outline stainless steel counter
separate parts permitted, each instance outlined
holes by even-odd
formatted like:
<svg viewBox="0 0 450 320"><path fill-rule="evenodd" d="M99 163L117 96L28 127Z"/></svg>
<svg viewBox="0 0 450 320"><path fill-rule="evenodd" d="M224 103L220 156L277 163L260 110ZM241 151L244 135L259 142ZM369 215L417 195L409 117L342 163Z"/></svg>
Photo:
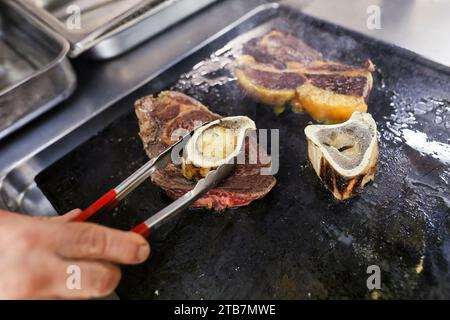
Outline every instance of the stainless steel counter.
<svg viewBox="0 0 450 320"><path fill-rule="evenodd" d="M69 100L0 143L0 184L6 174L20 163L25 163L21 176L13 178L21 181L18 185L26 186L31 185L36 173L89 137L116 117L120 110L108 109L113 103L153 77L163 69L181 59L185 54L256 6L268 2L261 0L224 0L210 7L121 57L105 62L73 61L78 73L78 88ZM450 1L366 0L341 0L337 1L317 0L285 0L280 2L295 6L311 14L410 49L439 62L450 65L450 45L448 34ZM366 10L369 4L378 4L382 9L382 30L368 30L366 26L367 15ZM16 208L15 199L3 199L0 203L0 207ZM42 157L33 157L38 153L52 144L51 152ZM45 212L45 208L27 208L28 213ZM86 122L101 112L103 116L96 121ZM23 195L23 190L17 190L18 196ZM84 124L83 130L74 130ZM34 158L32 162L24 160Z"/></svg>
<svg viewBox="0 0 450 320"><path fill-rule="evenodd" d="M439 63L450 66L450 13L450 0L323 0L285 0L280 2L296 6L303 5L303 11L309 14L387 42L406 48ZM373 12L369 7L374 5L380 7L381 19L380 18L381 28L372 30L367 27L367 20L369 15L366 11Z"/></svg>

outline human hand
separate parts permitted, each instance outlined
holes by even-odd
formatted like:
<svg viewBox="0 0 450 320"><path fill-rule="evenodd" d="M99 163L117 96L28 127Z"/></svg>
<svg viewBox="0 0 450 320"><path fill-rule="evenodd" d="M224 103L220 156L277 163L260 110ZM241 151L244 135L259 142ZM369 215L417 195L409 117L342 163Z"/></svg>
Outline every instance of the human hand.
<svg viewBox="0 0 450 320"><path fill-rule="evenodd" d="M146 260L151 252L148 242L138 234L121 231L86 222L75 222L69 221L81 210L74 210L61 217L48 218L32 217L8 212L0 210L0 299L78 299L102 297L111 293L119 283L121 272L118 264L137 264ZM67 280L71 275L69 271L71 266L75 266L79 271L79 288L68 287Z"/></svg>

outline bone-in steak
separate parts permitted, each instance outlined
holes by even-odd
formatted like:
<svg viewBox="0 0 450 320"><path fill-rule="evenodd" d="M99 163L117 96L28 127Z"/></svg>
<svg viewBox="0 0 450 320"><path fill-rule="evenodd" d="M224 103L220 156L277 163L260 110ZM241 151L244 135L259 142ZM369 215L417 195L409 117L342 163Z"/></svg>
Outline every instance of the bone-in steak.
<svg viewBox="0 0 450 320"><path fill-rule="evenodd" d="M136 114L139 121L140 135L146 152L151 159L177 141L171 140L172 133L179 128L192 130L196 121L205 122L220 118L220 116L210 111L198 101L181 93L172 91L163 91L157 97L149 96L144 97L137 101L135 105ZM229 207L245 206L255 200L263 197L275 186L276 180L274 176L268 175L261 175L260 169L270 165L270 157L259 147L257 164L239 164L233 173L216 187L205 194L194 203L193 207L205 207L219 211ZM170 163L166 168L156 171L151 178L153 183L161 187L171 199L179 198L194 187L195 182L187 179L182 175L179 167ZM258 146L254 143L246 143L247 153Z"/></svg>
<svg viewBox="0 0 450 320"><path fill-rule="evenodd" d="M243 46L242 55L238 60L235 72L241 87L252 96L261 102L279 107L288 104L292 105L294 111L305 111L317 120L336 122L346 121L354 111L367 112L366 101L372 87L372 74L374 67L370 60L359 66L348 65L323 59L321 54L293 36L280 31L274 30L258 38L252 39Z"/></svg>

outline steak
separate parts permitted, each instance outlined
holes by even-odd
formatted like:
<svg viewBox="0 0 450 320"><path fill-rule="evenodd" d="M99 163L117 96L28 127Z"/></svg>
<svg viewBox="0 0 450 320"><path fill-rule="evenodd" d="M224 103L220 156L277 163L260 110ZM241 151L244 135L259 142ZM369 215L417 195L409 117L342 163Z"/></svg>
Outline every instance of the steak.
<svg viewBox="0 0 450 320"><path fill-rule="evenodd" d="M320 53L293 36L278 30L274 30L260 37L252 39L244 45L242 51L243 55L238 59L235 74L242 88L250 95L261 102L279 107L290 104L296 112L305 111L318 121L338 122L346 121L354 111L367 112L367 106L366 101L370 93L373 81L371 73L375 69L370 59L360 66L356 66L325 60Z"/></svg>
<svg viewBox="0 0 450 320"><path fill-rule="evenodd" d="M148 156L152 159L176 141L172 139L172 134L179 128L190 130L194 128L195 122L206 122L219 119L219 115L212 112L198 101L181 93L173 91L163 91L157 97L149 96L143 97L135 103L135 110L139 123L141 140ZM258 158L255 164L238 164L234 172L217 186L199 198L192 206L197 207L204 207L220 211L230 207L236 207L248 205L253 201L263 197L275 186L276 180L273 175L261 175L260 169L270 166L270 158L263 149L259 147L254 141L246 141L246 156L251 152L258 152ZM171 163L164 169L158 170L150 176L153 183L163 189L170 198L177 199L194 188L196 182L187 179L182 175L180 167Z"/></svg>

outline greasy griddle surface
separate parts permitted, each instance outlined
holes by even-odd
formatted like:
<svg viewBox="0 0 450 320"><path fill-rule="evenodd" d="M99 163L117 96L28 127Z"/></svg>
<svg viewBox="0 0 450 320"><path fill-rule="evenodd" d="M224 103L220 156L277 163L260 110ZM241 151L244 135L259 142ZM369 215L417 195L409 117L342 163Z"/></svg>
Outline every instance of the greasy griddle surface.
<svg viewBox="0 0 450 320"><path fill-rule="evenodd" d="M358 63L370 57L378 68L374 75L374 87L368 104L380 130L380 159L375 183L368 186L362 196L345 202L335 201L330 193L323 188L307 159L307 147L303 129L311 120L308 116L287 111L277 117L268 106L257 104L242 93L235 81L213 81L230 75L225 70L207 75L212 81L200 84L197 77L185 76L176 84L166 83L167 88L172 86L198 99L213 111L225 115L245 115L253 118L259 128L278 128L280 132L280 169L277 175L277 185L268 196L246 207L227 210L221 214L202 210L191 210L157 230L150 238L152 246L152 259L140 266L123 268L123 278L117 291L121 298L208 298L372 298L376 296L366 288L367 266L378 265L381 269L381 298L411 298L450 297L449 266L450 262L449 173L448 165L409 147L399 132L405 128L426 133L430 139L448 144L450 119L448 99L450 91L449 74L409 52L381 43L286 9L277 12L284 22L273 22L279 27L287 27L327 58L349 63ZM76 207L84 207L128 175L147 160L138 137L138 126L133 110L133 101L145 94L154 93L167 78L161 77L119 102L130 112L40 174L37 183L60 213ZM103 224L127 230L169 203L169 199L150 182L143 185L112 213L99 215L95 220ZM242 32L261 22L266 12L222 37L167 72L178 77Z"/></svg>

